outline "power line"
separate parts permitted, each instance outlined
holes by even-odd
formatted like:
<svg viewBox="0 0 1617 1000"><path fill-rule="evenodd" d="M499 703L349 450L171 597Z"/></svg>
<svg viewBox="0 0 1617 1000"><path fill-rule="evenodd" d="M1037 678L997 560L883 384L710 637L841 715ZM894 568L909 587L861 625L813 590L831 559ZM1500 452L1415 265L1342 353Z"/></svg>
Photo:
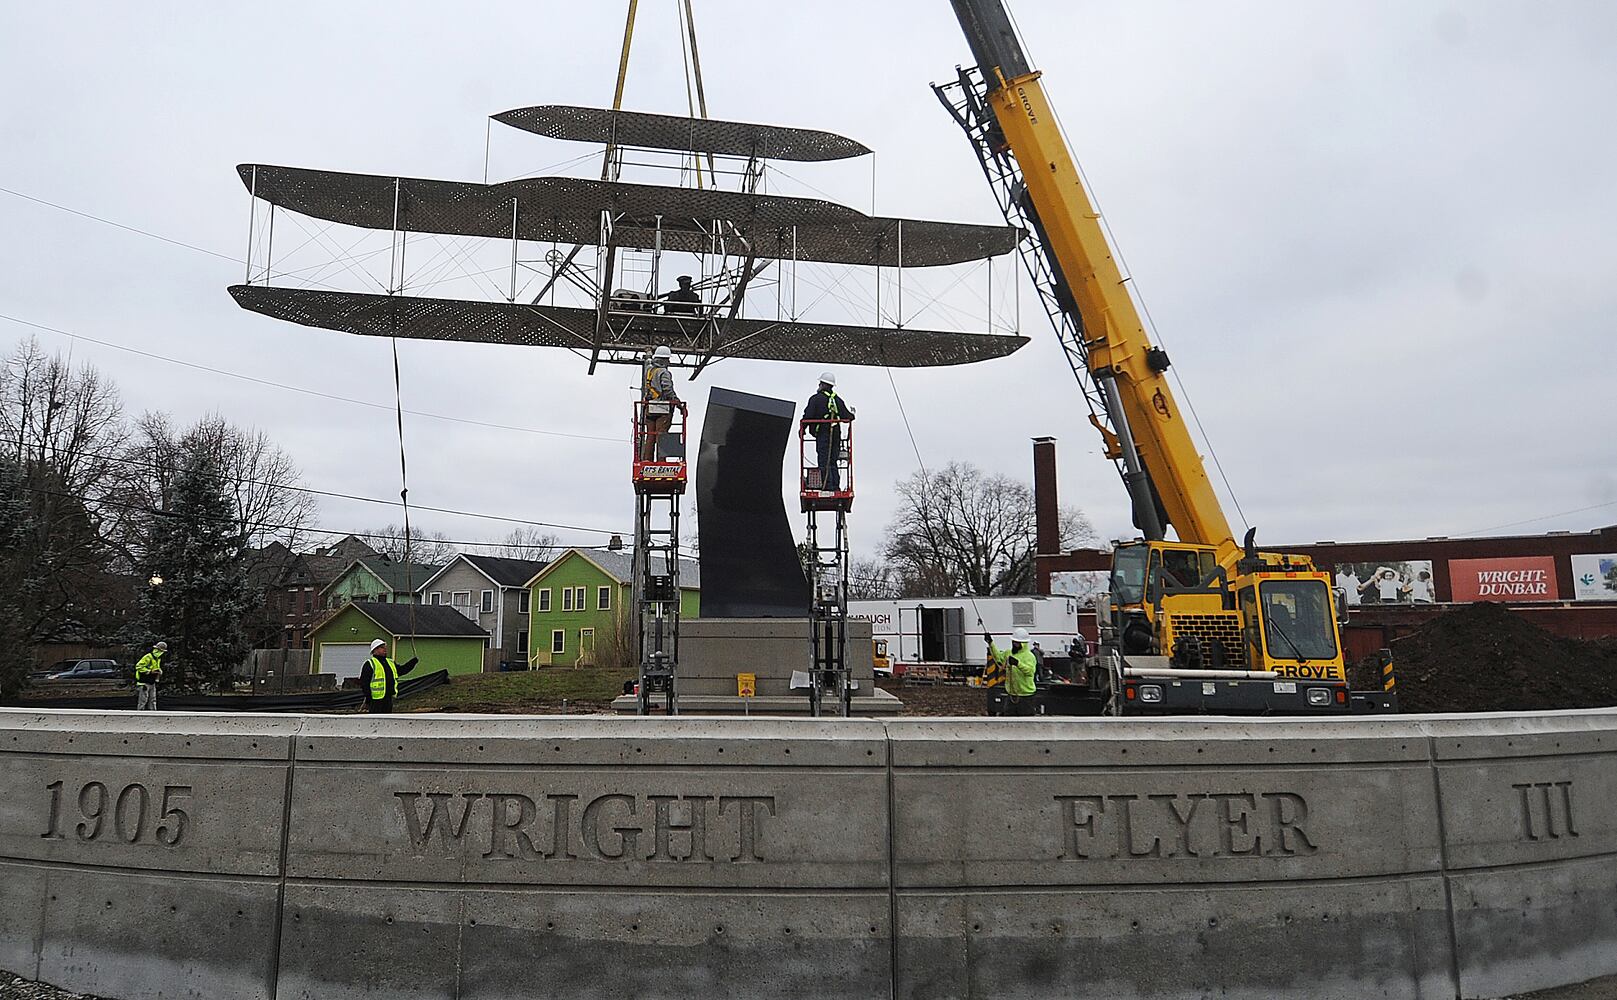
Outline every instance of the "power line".
<svg viewBox="0 0 1617 1000"><path fill-rule="evenodd" d="M1617 506L1617 500L1613 500L1579 508L1493 526L1459 533L1462 536L1484 534L1491 532L1552 519L1614 506Z"/></svg>
<svg viewBox="0 0 1617 1000"><path fill-rule="evenodd" d="M601 529L454 509L414 504L416 510L531 526L598 534L624 534L622 530ZM232 483L272 487L323 497L392 506L397 502L387 499L226 475L226 479ZM144 461L132 456L82 450L69 453L110 462L136 466L153 472L162 471L165 467L157 463ZM59 455L67 450L47 444L42 447Z"/></svg>
<svg viewBox="0 0 1617 1000"><path fill-rule="evenodd" d="M217 521L241 528L244 535L272 531L286 531L342 537L350 536L389 541L403 541L405 536L358 530L325 529L267 521L244 521L229 517L189 515L202 520ZM18 487L32 493L74 500L90 505L107 506L144 513L156 517L179 517L171 511L156 510L148 505L107 498L95 498L79 493L19 483ZM437 544L475 548L492 547L534 549L574 548L585 549L609 549L612 544L581 545L559 542L554 544L540 543L506 543L470 540L431 539Z"/></svg>
<svg viewBox="0 0 1617 1000"><path fill-rule="evenodd" d="M263 386L392 412L396 409L393 405L349 397L274 381L154 353L106 341L6 314L0 312L0 319L38 330L195 370L237 379ZM622 444L624 439L502 424L405 408L405 413L415 416L441 420L487 428L583 440L598 441Z"/></svg>
<svg viewBox="0 0 1617 1000"><path fill-rule="evenodd" d="M203 247L168 237L59 204L12 189L0 186L0 192L28 201L119 229L235 263L245 263L241 259Z"/></svg>

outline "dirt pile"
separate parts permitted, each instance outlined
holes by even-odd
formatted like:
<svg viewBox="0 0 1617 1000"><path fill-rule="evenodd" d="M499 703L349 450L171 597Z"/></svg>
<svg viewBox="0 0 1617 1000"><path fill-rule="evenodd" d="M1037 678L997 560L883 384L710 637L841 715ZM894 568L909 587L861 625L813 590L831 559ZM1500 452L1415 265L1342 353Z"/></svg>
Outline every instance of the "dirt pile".
<svg viewBox="0 0 1617 1000"><path fill-rule="evenodd" d="M1485 602L1460 606L1432 620L1418 631L1393 642L1401 712L1433 712L1526 711L1617 706L1617 642L1569 639L1554 635L1497 604Z"/></svg>

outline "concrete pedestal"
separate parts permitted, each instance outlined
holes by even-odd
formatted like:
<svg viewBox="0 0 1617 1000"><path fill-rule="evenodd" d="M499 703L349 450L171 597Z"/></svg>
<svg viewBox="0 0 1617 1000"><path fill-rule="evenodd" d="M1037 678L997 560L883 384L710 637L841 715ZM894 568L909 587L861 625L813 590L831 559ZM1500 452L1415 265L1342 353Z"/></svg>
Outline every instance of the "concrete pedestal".
<svg viewBox="0 0 1617 1000"><path fill-rule="evenodd" d="M808 619L804 618L701 618L681 622L678 687L681 712L688 714L740 714L807 715L807 693L791 690L791 673L809 669ZM869 621L848 622L847 657L854 683L853 710L855 715L894 715L903 707L899 699L875 686L872 659L871 627ZM756 676L755 697L746 700L737 695L737 675L750 672ZM630 715L638 709L635 696L621 696L612 703L617 712Z"/></svg>

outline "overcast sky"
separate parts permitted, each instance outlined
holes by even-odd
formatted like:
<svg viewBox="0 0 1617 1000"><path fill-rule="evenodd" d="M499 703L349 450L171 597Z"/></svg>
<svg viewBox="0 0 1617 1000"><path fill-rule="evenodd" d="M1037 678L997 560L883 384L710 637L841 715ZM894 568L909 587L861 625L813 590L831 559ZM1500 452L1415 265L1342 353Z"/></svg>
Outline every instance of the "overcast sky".
<svg viewBox="0 0 1617 1000"><path fill-rule="evenodd" d="M1269 543L1585 529L1617 521L1617 436L1613 432L1617 241L1616 6L1605 1L1112 3L1021 0L1015 10L1071 139L1245 514ZM0 7L0 186L237 258L245 251L248 199L232 168L248 161L473 181L483 176L487 114L536 103L610 104L623 3L283 3L9 4ZM832 129L877 149L876 208L884 214L986 223L1000 220L967 144L926 87L970 58L946 0L696 1L709 111L715 117ZM242 266L0 193L0 313L113 343L355 400L392 404L389 343L281 323L237 309L225 290ZM632 512L624 445L589 438L622 436L631 397L624 369L592 377L565 351L400 341L406 406L529 431L407 417L414 503L627 531ZM1013 357L962 369L893 373L927 465L956 460L1029 479L1032 436L1059 437L1062 501L1085 510L1106 538L1131 535L1124 494L1098 444L1051 332L1026 301L1020 326L1033 342ZM0 351L31 335L115 376L130 414L163 408L187 423L213 410L269 433L319 489L396 498L399 465L391 412L209 374L0 321ZM917 466L885 371L842 368L840 389L859 409L861 496L852 527L855 551L871 551L892 511L891 483ZM674 0L644 0L625 107L671 113L685 111ZM817 366L724 362L682 390L699 407L711 385L803 400ZM489 153L494 180L518 175L585 150L496 127ZM789 165L792 172L868 210L870 170ZM325 501L322 527L361 530L398 518L382 506ZM495 538L508 524L423 514L415 522L457 538Z"/></svg>

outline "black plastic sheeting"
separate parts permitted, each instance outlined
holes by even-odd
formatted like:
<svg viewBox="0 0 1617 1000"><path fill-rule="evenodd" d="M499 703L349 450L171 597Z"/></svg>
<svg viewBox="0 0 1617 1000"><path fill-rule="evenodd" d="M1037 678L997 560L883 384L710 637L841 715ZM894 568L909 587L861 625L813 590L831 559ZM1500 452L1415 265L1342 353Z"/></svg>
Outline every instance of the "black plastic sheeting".
<svg viewBox="0 0 1617 1000"><path fill-rule="evenodd" d="M715 387L710 393L704 419L696 473L702 590L701 611L703 618L746 617L805 617L808 608L809 590L785 510L781 484L781 470L794 424L795 408L792 402Z"/></svg>
<svg viewBox="0 0 1617 1000"><path fill-rule="evenodd" d="M178 695L160 694L161 711L229 712L306 712L362 708L366 693L357 689L290 695ZM136 694L132 688L127 695L69 698L31 699L17 706L24 709L35 708L101 710L134 709ZM400 701L448 683L450 675L444 669L420 677L402 679L396 699Z"/></svg>

